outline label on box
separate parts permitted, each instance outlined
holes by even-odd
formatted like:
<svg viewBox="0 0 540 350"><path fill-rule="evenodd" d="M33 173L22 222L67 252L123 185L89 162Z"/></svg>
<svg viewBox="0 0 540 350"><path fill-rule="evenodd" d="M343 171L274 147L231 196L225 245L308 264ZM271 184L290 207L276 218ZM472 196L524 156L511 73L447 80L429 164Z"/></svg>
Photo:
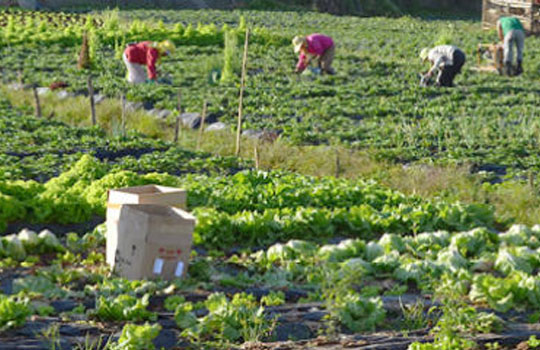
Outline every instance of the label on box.
<svg viewBox="0 0 540 350"><path fill-rule="evenodd" d="M176 268L175 275L177 277L181 277L183 273L184 267L184 263L181 261L179 261Z"/></svg>
<svg viewBox="0 0 540 350"><path fill-rule="evenodd" d="M158 251L159 251L159 256L161 259L168 260L176 260L181 256L182 252L182 250L178 248L172 248L174 249L161 247Z"/></svg>
<svg viewBox="0 0 540 350"><path fill-rule="evenodd" d="M163 269L164 261L163 259L157 258L154 262L153 273L156 274L161 274Z"/></svg>

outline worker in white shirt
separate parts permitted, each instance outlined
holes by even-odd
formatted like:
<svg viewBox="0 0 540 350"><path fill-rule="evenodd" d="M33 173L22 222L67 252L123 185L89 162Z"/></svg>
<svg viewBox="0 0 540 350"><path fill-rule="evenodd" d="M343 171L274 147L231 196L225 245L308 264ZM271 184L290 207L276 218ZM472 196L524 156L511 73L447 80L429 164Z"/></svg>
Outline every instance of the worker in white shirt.
<svg viewBox="0 0 540 350"><path fill-rule="evenodd" d="M436 81L436 86L453 87L453 82L456 75L460 73L462 68L466 61L466 57L464 52L455 46L451 45L441 45L430 49L428 48L424 48L419 55L423 62L429 61L431 65L430 70L426 73L425 78L431 78L438 71L438 75Z"/></svg>

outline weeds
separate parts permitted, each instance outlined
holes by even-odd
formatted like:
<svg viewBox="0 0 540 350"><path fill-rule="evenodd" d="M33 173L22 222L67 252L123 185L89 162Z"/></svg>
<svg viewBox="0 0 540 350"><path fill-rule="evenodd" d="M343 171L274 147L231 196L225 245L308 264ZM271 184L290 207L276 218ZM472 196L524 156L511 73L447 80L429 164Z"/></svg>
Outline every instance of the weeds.
<svg viewBox="0 0 540 350"><path fill-rule="evenodd" d="M54 323L45 329L41 332L41 335L46 342L47 342L49 346L49 350L56 350L61 349L60 329L60 325L58 323Z"/></svg>

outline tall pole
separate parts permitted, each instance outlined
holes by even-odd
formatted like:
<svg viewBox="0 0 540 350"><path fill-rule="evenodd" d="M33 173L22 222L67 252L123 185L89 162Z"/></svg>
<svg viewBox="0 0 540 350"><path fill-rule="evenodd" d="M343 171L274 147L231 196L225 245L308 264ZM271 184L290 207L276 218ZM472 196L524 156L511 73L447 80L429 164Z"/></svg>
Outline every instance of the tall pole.
<svg viewBox="0 0 540 350"><path fill-rule="evenodd" d="M244 49L241 80L239 101L238 116L237 130L236 141L236 150L235 155L238 156L240 155L241 145L242 121L243 111L243 98L244 94L246 77L247 61L248 57L249 35L249 28L246 28L245 42Z"/></svg>
<svg viewBox="0 0 540 350"><path fill-rule="evenodd" d="M33 87L33 91L35 102L35 108L36 116L37 118L41 118L42 116L41 106L39 96L39 94L37 90L37 86L35 84Z"/></svg>
<svg viewBox="0 0 540 350"><path fill-rule="evenodd" d="M175 144L178 143L180 127L180 117L182 113L181 106L181 90L179 89L177 97L177 106L178 114L176 117L174 135L174 142Z"/></svg>
<svg viewBox="0 0 540 350"><path fill-rule="evenodd" d="M203 135L206 117L207 111L207 101L205 100L203 104L203 108L200 125L199 130L198 138L197 141L197 145L196 149L199 150L202 144Z"/></svg>
<svg viewBox="0 0 540 350"><path fill-rule="evenodd" d="M120 98L121 100L121 118L121 128L122 136L125 137L126 135L126 97L123 93Z"/></svg>
<svg viewBox="0 0 540 350"><path fill-rule="evenodd" d="M87 85L88 83L88 89L90 104L91 111L92 125L95 126L97 122L96 117L95 103L94 96L94 89L92 83L92 79L91 75L89 75Z"/></svg>

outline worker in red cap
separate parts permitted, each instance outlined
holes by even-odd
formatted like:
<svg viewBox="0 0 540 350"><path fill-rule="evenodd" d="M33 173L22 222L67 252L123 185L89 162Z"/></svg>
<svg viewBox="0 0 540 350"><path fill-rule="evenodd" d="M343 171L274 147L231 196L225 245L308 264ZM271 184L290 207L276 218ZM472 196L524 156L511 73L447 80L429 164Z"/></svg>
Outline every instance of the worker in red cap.
<svg viewBox="0 0 540 350"><path fill-rule="evenodd" d="M123 59L127 69L127 79L129 83L137 84L147 82L155 82L157 79L156 65L161 58L173 54L175 50L174 44L171 41L168 40L160 42L154 42L146 41L130 45L124 50Z"/></svg>

